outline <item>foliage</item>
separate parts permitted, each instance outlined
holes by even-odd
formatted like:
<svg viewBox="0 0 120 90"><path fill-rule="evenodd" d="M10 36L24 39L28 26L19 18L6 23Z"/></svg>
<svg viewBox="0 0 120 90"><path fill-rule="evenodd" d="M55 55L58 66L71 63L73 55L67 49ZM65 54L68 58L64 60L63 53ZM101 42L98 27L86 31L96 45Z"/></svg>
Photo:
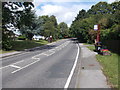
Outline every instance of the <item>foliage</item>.
<svg viewBox="0 0 120 90"><path fill-rule="evenodd" d="M26 21L27 20L26 17L31 20L30 18L32 17L29 17L33 15L26 12L24 12L29 10L29 11L35 6L30 2L2 2L2 40L3 38L2 43L2 49L9 50L12 48L11 41L13 41L15 36L15 34L13 32L17 29L23 28L22 27L22 25L26 25L26 23L28 24L29 22L24 23L23 21L22 23L22 19L23 17ZM24 13L28 15L24 17Z"/></svg>
<svg viewBox="0 0 120 90"><path fill-rule="evenodd" d="M26 40L26 39L25 35L20 35L18 38L18 40Z"/></svg>
<svg viewBox="0 0 120 90"><path fill-rule="evenodd" d="M120 16L119 18L120 12L120 0L119 2L115 2L111 4L109 4L106 2L100 2L95 5L92 6L88 11L82 10L81 10L73 22L70 28L71 37L72 36L77 37L80 41L81 42L86 42L90 43L94 42L94 40L96 37L97 31L95 31L93 30L93 26L97 24L100 24L101 32L101 41L107 40L111 40L113 39L118 40L120 37Z"/></svg>
<svg viewBox="0 0 120 90"><path fill-rule="evenodd" d="M43 20L42 21L39 27L41 27L40 31L40 35L42 35L46 37L52 36L54 38L52 39L64 38L64 36L68 36L69 32L69 31L68 27L66 23L62 22L58 25L56 17L54 15L50 16L46 15L47 16L39 16L39 20Z"/></svg>
<svg viewBox="0 0 120 90"><path fill-rule="evenodd" d="M63 22L61 22L58 26L59 33L60 35L59 36L60 38L69 37L69 30L67 24Z"/></svg>
<svg viewBox="0 0 120 90"><path fill-rule="evenodd" d="M11 50L12 46L11 42L12 38L10 38L11 36L11 32L10 32L7 30L3 29L2 32L2 39L3 37L2 44L2 49L5 50ZM13 34L13 33L12 32L12 34Z"/></svg>
<svg viewBox="0 0 120 90"><path fill-rule="evenodd" d="M33 3L29 2L3 2L2 5L3 9L2 7L2 30L3 28L2 32L4 32L5 36L4 34L3 41L3 49L4 49L8 50L12 48L11 43L14 39L12 38L16 36L15 35L13 32L18 29L22 35L19 37L17 38L20 39L25 40L27 37L27 40L32 40L33 36L36 35L41 35L47 37L45 38L52 36L54 41L55 40L61 37L62 35L62 38L65 35L69 36L68 35L69 31L67 26L64 22L65 27L62 33L60 32L60 28L58 26L57 20L55 16L54 15L50 16L46 15L47 16L41 16L37 17L35 14L35 11L33 10L34 6ZM6 33L7 31L8 33ZM9 35L7 34L9 33Z"/></svg>
<svg viewBox="0 0 120 90"><path fill-rule="evenodd" d="M12 41L12 47L13 45L12 50L19 51L26 49L32 48L43 45L47 44L48 42L44 40L35 41L27 40L21 40L17 41Z"/></svg>
<svg viewBox="0 0 120 90"><path fill-rule="evenodd" d="M113 88L118 88L118 55L114 53L112 53L112 56L104 56L98 55L96 56L98 61L102 64L103 68L103 71L106 76L107 74L107 78L109 82L109 85L110 83Z"/></svg>

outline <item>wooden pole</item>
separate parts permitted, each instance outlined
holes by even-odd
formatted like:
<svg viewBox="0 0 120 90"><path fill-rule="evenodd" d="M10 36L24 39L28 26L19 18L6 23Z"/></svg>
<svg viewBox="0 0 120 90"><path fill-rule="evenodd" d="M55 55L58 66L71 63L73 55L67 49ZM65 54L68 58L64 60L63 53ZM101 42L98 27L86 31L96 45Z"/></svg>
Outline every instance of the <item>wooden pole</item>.
<svg viewBox="0 0 120 90"><path fill-rule="evenodd" d="M98 24L98 28L97 35L97 42L100 42L100 24Z"/></svg>

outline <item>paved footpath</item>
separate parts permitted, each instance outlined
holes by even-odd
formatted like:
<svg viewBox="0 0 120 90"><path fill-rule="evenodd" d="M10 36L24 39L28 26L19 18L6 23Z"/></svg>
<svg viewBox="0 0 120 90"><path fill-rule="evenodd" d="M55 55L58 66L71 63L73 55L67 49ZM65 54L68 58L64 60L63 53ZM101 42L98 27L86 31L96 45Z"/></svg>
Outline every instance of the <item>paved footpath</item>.
<svg viewBox="0 0 120 90"><path fill-rule="evenodd" d="M80 88L111 88L109 87L111 86L107 85L107 81L105 76L104 75L101 69L102 68L98 62L96 60L95 55L98 54L94 52L89 50L86 46L87 45L80 44L81 50L81 70L79 72L79 78L77 82L78 82L77 86L75 87Z"/></svg>

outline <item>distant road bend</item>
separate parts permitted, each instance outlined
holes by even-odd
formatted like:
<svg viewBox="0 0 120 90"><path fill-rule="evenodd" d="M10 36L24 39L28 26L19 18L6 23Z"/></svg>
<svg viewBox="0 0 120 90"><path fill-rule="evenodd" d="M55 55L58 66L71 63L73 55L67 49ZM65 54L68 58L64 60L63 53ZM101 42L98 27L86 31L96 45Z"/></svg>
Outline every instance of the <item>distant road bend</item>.
<svg viewBox="0 0 120 90"><path fill-rule="evenodd" d="M79 46L76 41L75 39L64 39L59 41L45 46L41 48L37 48L37 49L20 54L8 57L2 59L2 67L0 67L0 68L2 71L2 88L64 88L75 87L75 80L72 79L75 79L74 75L75 69L76 71L77 63L81 60L77 58L81 57L79 56L80 52Z"/></svg>

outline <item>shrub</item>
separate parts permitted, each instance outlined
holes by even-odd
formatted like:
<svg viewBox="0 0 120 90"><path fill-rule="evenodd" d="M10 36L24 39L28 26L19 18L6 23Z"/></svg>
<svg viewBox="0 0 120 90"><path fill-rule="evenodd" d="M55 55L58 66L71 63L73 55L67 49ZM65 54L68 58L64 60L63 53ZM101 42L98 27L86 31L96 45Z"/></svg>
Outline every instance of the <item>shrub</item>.
<svg viewBox="0 0 120 90"><path fill-rule="evenodd" d="M2 42L2 49L7 51L12 49L12 45L10 40L5 40L3 41Z"/></svg>

